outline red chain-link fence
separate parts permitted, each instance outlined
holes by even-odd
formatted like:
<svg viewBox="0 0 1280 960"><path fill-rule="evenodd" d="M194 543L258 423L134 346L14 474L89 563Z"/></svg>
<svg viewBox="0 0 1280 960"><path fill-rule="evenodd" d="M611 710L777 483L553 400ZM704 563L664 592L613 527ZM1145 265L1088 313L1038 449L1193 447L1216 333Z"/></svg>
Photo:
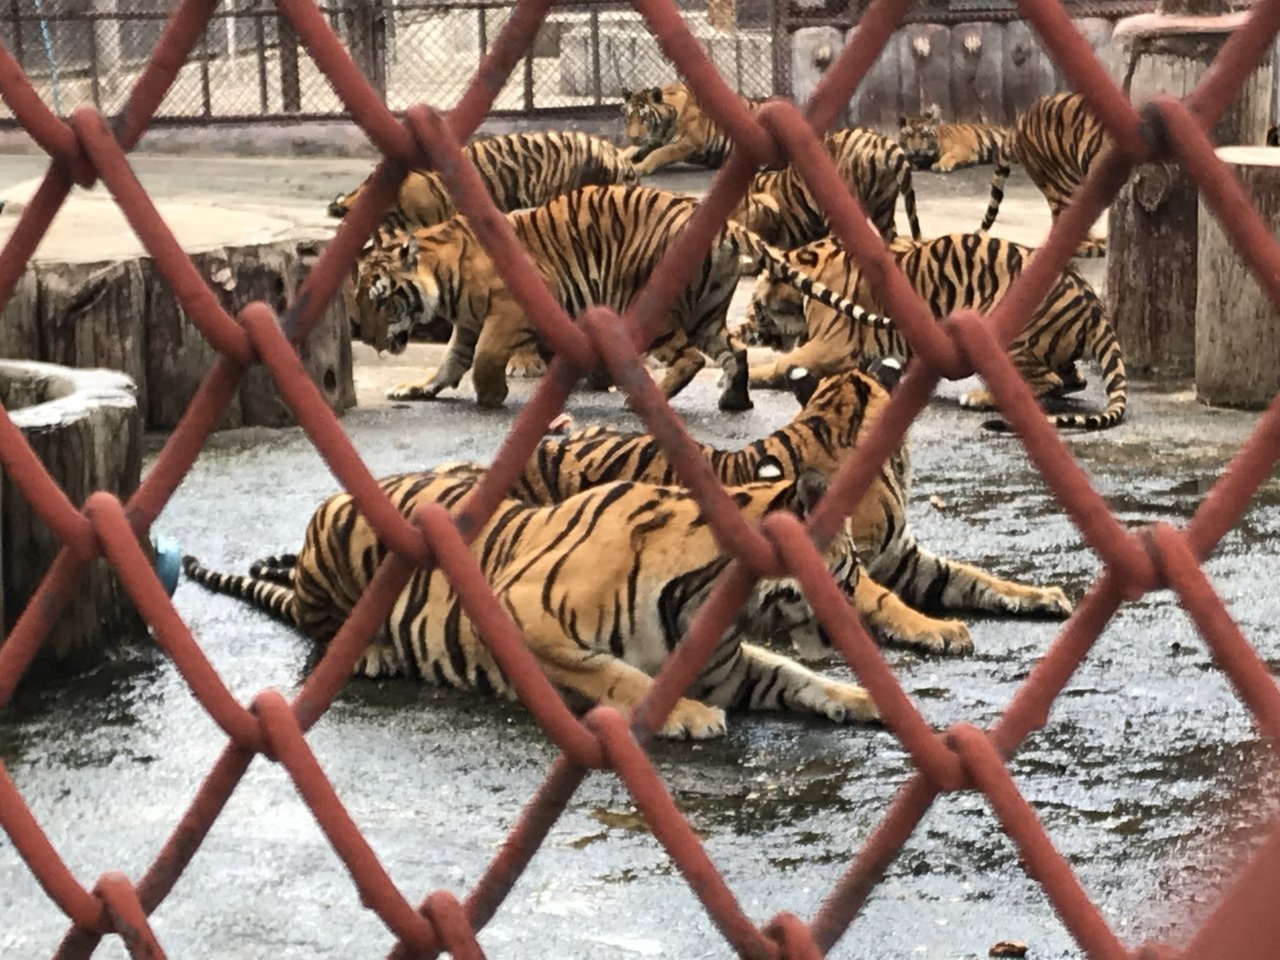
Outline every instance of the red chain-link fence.
<svg viewBox="0 0 1280 960"><path fill-rule="evenodd" d="M1175 591L1265 736L1280 737L1280 692L1199 567L1238 518L1280 454L1280 403L1274 403L1188 525L1125 530L1040 411L1003 349L1137 162L1168 159L1186 167L1271 298L1280 308L1280 248L1213 149L1208 133L1280 29L1280 0L1260 0L1194 93L1133 109L1055 0L1021 0L1020 6L1076 89L1084 92L1116 142L1008 294L986 319L966 310L939 324L909 287L838 177L819 141L911 4L909 0L873 0L846 48L802 110L776 102L752 118L741 105L669 0L636 0L635 6L706 107L738 145L690 224L624 317L597 307L573 323L538 279L459 147L481 122L551 6L551 0L520 0L460 102L447 115L417 104L398 122L368 85L312 0L279 0L279 8L351 114L385 155L377 174L283 316L258 301L229 316L186 258L126 161L205 29L217 0L182 0L116 119L84 106L63 123L43 104L9 51L0 48L0 95L53 162L0 255L0 302L5 302L72 185L104 181L204 337L222 354L130 502L99 492L78 511L47 474L6 414L0 417L0 464L65 546L0 650L0 704L5 703L90 561L105 555L196 697L229 738L225 749L158 855L138 881L108 871L89 889L72 873L0 766L0 825L71 925L57 956L89 956L105 934L118 934L134 958L164 956L147 918L165 900L257 753L283 765L370 907L399 939L391 956L481 957L475 934L495 912L589 770L612 769L733 950L746 957L816 958L838 941L934 800L945 791L980 790L1073 936L1090 958L1132 957L1089 898L1008 773L1006 761L1036 728L1119 606L1162 587ZM647 373L639 355L759 164L797 164L918 355L858 456L843 466L806 528L790 516L772 516L758 530L743 522ZM1106 567L992 729L960 724L941 734L929 728L832 580L818 554L944 377L957 378L980 373L1047 483ZM807 922L785 912L760 927L745 915L651 764L645 744L734 618L756 577L792 574L918 768L815 916ZM466 546L510 486L582 373L602 363L669 451L723 542L736 557L631 722L605 707L577 719L556 696L489 589ZM454 515L430 505L406 521L384 497L306 374L296 352L408 168L422 165L438 169L557 358L514 424L484 482ZM415 906L391 880L339 800L305 737L341 688L358 655L417 566L442 568L536 720L564 752L465 902L438 890ZM222 683L146 561L140 542L185 475L249 367L265 363L318 451L391 548L372 583L293 701L266 689L245 706ZM1183 957L1273 958L1280 940L1272 899L1280 876L1279 837L1263 847ZM1154 947L1135 956L1170 956Z"/></svg>

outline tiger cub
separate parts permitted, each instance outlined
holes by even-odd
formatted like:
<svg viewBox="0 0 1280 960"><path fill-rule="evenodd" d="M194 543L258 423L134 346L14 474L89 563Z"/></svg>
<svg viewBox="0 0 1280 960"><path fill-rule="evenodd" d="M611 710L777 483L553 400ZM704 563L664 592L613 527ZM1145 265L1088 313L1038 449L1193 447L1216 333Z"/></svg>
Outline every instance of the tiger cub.
<svg viewBox="0 0 1280 960"><path fill-rule="evenodd" d="M732 145L732 141L701 108L687 83L678 82L633 92L624 89L622 107L626 137L630 145L624 152L640 176L646 176L663 167L682 162L714 169L722 165ZM752 112L765 101L740 98L744 106Z"/></svg>
<svg viewBox="0 0 1280 960"><path fill-rule="evenodd" d="M989 124L961 123L941 123L935 112L929 111L919 115L899 117L900 127L897 138L913 167L938 172L946 172L977 165L995 164L1011 133L1008 127Z"/></svg>
<svg viewBox="0 0 1280 960"><path fill-rule="evenodd" d="M834 161L838 175L860 201L870 221L887 242L896 236L896 208L900 196L913 238L921 237L910 164L905 153L897 142L860 127L829 132L824 138L824 145ZM730 216L777 247L793 248L827 235L831 231L827 218L795 167L789 166L782 169L762 171L756 175L747 195Z"/></svg>
<svg viewBox="0 0 1280 960"><path fill-rule="evenodd" d="M854 590L854 604L871 630L887 640L935 652L966 653L974 647L969 631L963 621L936 619L918 612L913 606L945 611L968 610L1031 616L1066 617L1072 606L1059 586L1041 587L1002 579L976 567L928 552L919 544L906 519L910 471L908 447L905 441L892 455L850 517L852 535L865 570ZM801 368L793 368L788 381L803 407L790 423L770 435L732 451L697 445L723 484L741 483L775 462L783 476L795 478L811 467L831 475L854 451L886 404L900 366L894 360L876 360L866 370L852 369L820 380ZM552 503L603 483L624 479L664 484L681 482L663 446L653 437L595 425L563 438L545 439L525 469L512 494L535 503Z"/></svg>
<svg viewBox="0 0 1280 960"><path fill-rule="evenodd" d="M604 484L555 505L537 506L512 499L503 500L472 542L471 551L500 603L549 680L575 704L612 706L628 714L641 702L669 654L689 632L690 623L731 558L722 552L696 501L682 489L638 483ZM863 688L826 678L751 642L767 633L787 638L803 648L819 643L820 627L793 581L761 580L706 666L663 723L662 736L701 739L725 734L725 710L787 710L843 722L875 720L876 706ZM262 579L207 571L194 557L183 558L187 577L211 590L236 596L294 626L316 641L328 642L343 625L387 551L350 495L342 492L321 505L310 520L302 550L287 568ZM512 698L516 695L443 572L419 570L413 574L381 630L356 663L354 674L367 677L407 677ZM481 480L484 468L458 464L382 479L380 487L406 518L428 503L456 506ZM806 515L826 489L826 478L816 470L794 479L747 483L730 491L747 521L755 523L774 510ZM825 551L827 565L842 586L857 575L856 556L847 527Z"/></svg>
<svg viewBox="0 0 1280 960"><path fill-rule="evenodd" d="M1003 187L1013 162L1021 164L1032 181L1045 197L1054 223L1085 179L1093 164L1110 144L1110 139L1081 94L1062 93L1039 98L1019 117L1012 134L996 163L988 208L979 230L985 232L995 223L1003 197ZM1075 257L1098 258L1106 255L1106 240L1090 236L1077 249Z"/></svg>
<svg viewBox="0 0 1280 960"><path fill-rule="evenodd" d="M417 232L401 247L370 256L361 263L355 293L358 338L380 350L402 353L413 325L441 316L455 326L444 362L432 378L401 384L388 394L394 399L425 400L457 385L469 369L479 405L501 406L507 394L506 365L517 350L537 343L536 331L463 216ZM575 316L594 304L624 311L663 257L672 238L681 231L697 207L696 199L640 186L592 186L567 194L541 207L507 215L531 261L566 310ZM746 258L753 274L765 270L837 309L859 316L863 312L797 272L774 250L741 226L729 222L719 232L697 273L667 315L670 326L650 345L651 352L667 351L675 356L660 386L668 398L680 392L706 363L701 354L709 355L726 373L726 383L718 403L722 411L750 409L745 348L728 333L725 318Z"/></svg>
<svg viewBox="0 0 1280 960"><path fill-rule="evenodd" d="M563 193L589 184L636 183L638 174L616 145L605 139L579 132L546 131L495 136L476 140L464 147L462 152L471 160L497 207L504 212L540 205ZM435 172L417 170L409 172L400 185L395 207L386 213L380 225L383 231L407 231L440 223L457 214L457 208L441 177ZM372 174L353 191L338 195L327 209L330 216L344 218L370 180Z"/></svg>
<svg viewBox="0 0 1280 960"><path fill-rule="evenodd" d="M1110 429L1122 421L1127 410L1127 379L1122 351L1102 300L1078 272L1067 268L1009 346L1009 355L1038 398L1082 390L1086 384L1075 363L1090 357L1102 367L1108 404L1101 413L1053 416L1058 428ZM748 342L788 351L776 360L752 366L749 379L753 387L782 387L789 368L800 365L822 375L838 372L872 356L910 356L910 345L892 324L864 320L852 323L762 278L748 308ZM1013 242L980 234L959 233L919 242L900 239L889 248L907 280L940 320L961 307L988 313L1019 274L1034 250ZM831 238L788 253L791 263L872 311L879 308L866 278L852 257ZM960 405L974 409L991 409L995 403L990 393L982 389L962 395ZM990 429L1003 429L1003 420L984 423Z"/></svg>

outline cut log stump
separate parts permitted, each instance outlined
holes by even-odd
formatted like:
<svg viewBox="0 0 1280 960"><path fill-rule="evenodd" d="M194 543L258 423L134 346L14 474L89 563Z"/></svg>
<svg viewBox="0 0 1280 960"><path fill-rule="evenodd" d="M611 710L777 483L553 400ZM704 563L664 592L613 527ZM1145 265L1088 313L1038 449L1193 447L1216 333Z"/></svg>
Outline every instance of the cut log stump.
<svg viewBox="0 0 1280 960"><path fill-rule="evenodd" d="M1207 404L1254 409L1265 407L1280 390L1280 315L1228 239L1211 210L1202 199L1199 212L1198 260L1199 288L1195 312L1195 380L1198 397ZM1280 151L1273 147L1234 146L1221 148L1216 152L1240 180L1271 232L1280 236Z"/></svg>
<svg viewBox="0 0 1280 960"><path fill-rule="evenodd" d="M77 190L59 213L0 318L8 329L0 337L0 354L78 367L100 367L122 371L135 382L147 429L172 429L218 356L181 307L168 282L100 187L89 191ZM264 301L280 313L293 301L332 226L301 224L256 208L172 201L157 205L162 217L223 307L232 317L249 302ZM325 309L301 349L302 363L331 409L340 412L355 404L348 323L340 295ZM284 426L295 422L266 368L257 365L246 374L218 428L253 425ZM10 190L0 225L0 244L13 228L23 204Z"/></svg>
<svg viewBox="0 0 1280 960"><path fill-rule="evenodd" d="M34 362L0 361L0 399L42 464L77 509L91 492L102 489L125 499L139 484L142 455L142 418L132 381L120 372L102 370L81 370ZM119 581L103 559L91 564L67 598L27 675L91 667L114 641L143 634L145 627ZM8 475L0 472L0 613L6 638L62 546L33 505Z"/></svg>

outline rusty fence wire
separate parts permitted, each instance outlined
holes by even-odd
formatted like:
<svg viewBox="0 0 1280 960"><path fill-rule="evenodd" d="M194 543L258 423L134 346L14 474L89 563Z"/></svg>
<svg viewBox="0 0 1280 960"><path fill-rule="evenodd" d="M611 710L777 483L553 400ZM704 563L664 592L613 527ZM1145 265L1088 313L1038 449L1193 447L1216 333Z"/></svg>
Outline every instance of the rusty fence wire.
<svg viewBox="0 0 1280 960"><path fill-rule="evenodd" d="M246 0L219 0L156 113L156 120L174 122L344 118L348 109L275 6ZM172 0L14 0L0 16L0 37L49 109L63 118L84 104L111 115L123 107L169 18ZM517 6L513 0L332 0L318 5L322 15L349 50L363 75L392 110L402 111L417 101L452 109ZM532 44L496 99L491 112L505 116L582 115L615 110L623 88L670 83L679 78L640 15L623 0L561 3L539 24ZM771 2L744 0L731 24L708 16L702 5L682 0L684 22L730 85L746 96L760 98L776 94ZM13 110L0 107L0 122L18 122Z"/></svg>
<svg viewBox="0 0 1280 960"><path fill-rule="evenodd" d="M1165 97L1136 110L1112 81L1057 0L1021 0L1020 7L1075 88L1084 92L1116 142L1007 295L986 319L964 310L938 324L896 268L835 172L819 140L910 6L909 0L873 0L843 52L802 110L781 101L749 116L671 0L636 0L635 7L667 56L738 145L699 209L625 316L597 307L573 323L540 282L459 147L489 112L551 9L550 0L519 0L459 101L446 113L419 103L396 120L311 0L278 0L278 11L384 158L375 177L283 315L259 301L227 314L182 251L130 169L127 157L198 48L217 5L209 0L181 0L111 123L95 107L79 106L65 122L52 113L7 45L0 52L0 96L53 162L0 255L0 303L5 302L72 185L104 182L202 334L221 355L129 503L99 491L78 510L57 487L6 414L0 416L0 464L64 546L0 651L0 704L5 703L91 560L106 557L194 695L228 738L224 750L146 872L136 880L109 871L87 886L68 867L0 766L0 826L70 924L57 956L89 956L105 936L118 935L133 957L164 956L147 918L164 901L256 755L284 766L360 892L397 939L391 956L481 957L475 934L491 918L589 770L612 769L735 953L748 957L816 958L841 937L935 798L949 791L979 790L1084 953L1094 959L1171 956L1157 947L1131 954L1089 898L1011 777L1005 762L1038 726L1117 608L1156 589L1174 590L1265 736L1280 737L1280 692L1200 567L1235 521L1280 454L1280 403L1273 403L1188 525L1124 529L1088 481L1003 350L1138 161L1175 161L1186 169L1271 298L1280 308L1280 249L1229 170L1216 158L1208 133L1280 29L1280 0L1260 0L1199 86L1182 101ZM806 527L790 516L772 516L759 528L746 526L649 376L639 355L758 165L795 162L918 355L858 456L844 466ZM931 730L824 568L819 553L943 378L983 376L1032 461L1105 568L994 727ZM796 575L822 621L917 768L813 918L781 913L761 926L745 915L649 760L646 743L734 617L756 577ZM581 375L603 363L649 428L667 447L734 560L632 719L601 707L579 719L555 696L465 547L513 481ZM407 520L388 502L306 375L296 350L335 291L404 172L415 165L438 169L556 358L529 403L521 410L486 479L454 515L433 504ZM395 886L337 796L306 739L416 565L443 570L539 724L562 751L484 875L462 901L441 890L415 901ZM141 541L185 475L248 368L265 364L319 452L391 549L363 597L292 701L271 689L241 704L221 681L145 560ZM1271 898L1280 864L1280 840L1265 846L1183 957L1274 958L1278 942Z"/></svg>

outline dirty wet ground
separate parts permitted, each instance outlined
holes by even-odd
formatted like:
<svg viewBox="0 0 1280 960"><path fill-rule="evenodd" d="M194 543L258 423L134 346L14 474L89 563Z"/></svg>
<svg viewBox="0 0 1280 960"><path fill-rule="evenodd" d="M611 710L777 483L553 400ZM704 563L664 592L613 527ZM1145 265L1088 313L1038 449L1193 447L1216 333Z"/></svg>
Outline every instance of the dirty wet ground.
<svg viewBox="0 0 1280 960"><path fill-rule="evenodd" d="M1022 790L1105 917L1128 943L1178 937L1189 905L1203 911L1234 864L1226 852L1254 835L1275 787L1265 748L1189 620L1166 590L1124 607L1010 768ZM438 887L464 894L479 878L557 754L522 707L404 682L351 681L308 738L318 759L390 875L413 904ZM22 693L0 715L0 756L50 838L83 884L116 869L137 880L170 833L226 742L167 659L144 645L88 677ZM721 742L655 744L654 762L747 914L762 924L781 909L811 917L913 770L908 757L888 731L758 716L735 718ZM153 923L171 956L343 958L384 955L392 938L359 895L281 767L257 759ZM725 957L728 948L613 776L596 773L585 782L480 940L493 956ZM979 794L939 799L832 957L980 958L997 939L1025 940L1036 958L1076 957L1080 953ZM1060 584L1077 600L1101 570L1015 440L986 433L954 400L968 384L946 384L913 429L912 525L928 547L1014 577ZM156 526L213 567L242 570L258 555L299 546L310 513L337 485L301 431L252 429L215 434ZM1159 391L1137 386L1127 423L1105 434L1071 437L1071 447L1121 520L1134 524L1189 518L1257 416L1200 407L1189 390ZM534 384L515 381L506 411L479 411L464 388L440 403L397 406L378 399L381 391L438 348L418 347L392 362L357 349L361 404L342 423L374 475L493 454ZM1059 629L1057 623L969 617L978 651L964 660L885 651L898 676L932 726L993 723ZM308 641L236 603L183 582L174 601L224 681L244 704L266 687L295 692L314 656ZM1270 665L1280 662L1280 597L1274 587L1280 487L1269 481L1206 567L1236 618ZM0 846L0 957L48 956L68 926L6 840ZM699 439L737 445L787 422L796 406L786 394L758 392L751 413L717 414L715 377L706 372L673 404ZM925 231L954 228L929 219L950 204L981 211L984 173L963 180L920 176ZM579 425L601 420L634 425L617 395L583 395L568 406ZM1043 208L1023 191L1021 212L1034 224ZM828 662L819 669L848 678L848 668ZM112 939L96 955L125 956Z"/></svg>

